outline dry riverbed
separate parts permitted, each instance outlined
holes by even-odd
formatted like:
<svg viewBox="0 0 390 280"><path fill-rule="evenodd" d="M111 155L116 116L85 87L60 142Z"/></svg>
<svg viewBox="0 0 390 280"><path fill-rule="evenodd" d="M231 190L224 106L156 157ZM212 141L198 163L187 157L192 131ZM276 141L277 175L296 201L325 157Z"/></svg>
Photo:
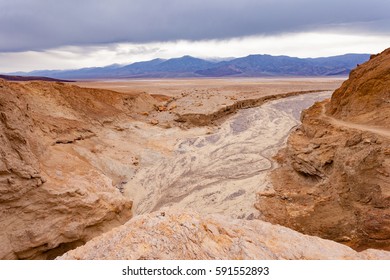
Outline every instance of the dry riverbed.
<svg viewBox="0 0 390 280"><path fill-rule="evenodd" d="M197 132L189 137L183 137L178 129L177 141L172 148L172 152L139 169L131 180L124 186L126 195L134 201L134 214L140 214L158 210L168 207L175 209L192 209L204 214L215 213L226 215L233 218L252 219L257 217L258 212L254 207L256 192L269 188L271 183L268 178L268 172L276 166L272 158L284 144L290 130L299 124L299 117L301 110L306 108L315 102L330 97L331 91L307 94L277 100L266 103L259 107L239 110L237 114L232 115L219 127L212 130L197 128ZM172 130L158 129L161 137Z"/></svg>

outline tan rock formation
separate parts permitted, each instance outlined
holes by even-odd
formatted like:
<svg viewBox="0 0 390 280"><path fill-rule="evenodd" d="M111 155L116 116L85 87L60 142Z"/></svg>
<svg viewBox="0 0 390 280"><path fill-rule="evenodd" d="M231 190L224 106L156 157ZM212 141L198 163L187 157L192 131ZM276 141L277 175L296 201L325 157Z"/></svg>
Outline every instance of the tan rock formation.
<svg viewBox="0 0 390 280"><path fill-rule="evenodd" d="M377 55L373 55L369 61L352 71L348 80L344 82L340 88L334 92L329 106L328 113L340 119L361 123L374 125L378 125L390 128L390 91L389 87L390 75L390 48Z"/></svg>
<svg viewBox="0 0 390 280"><path fill-rule="evenodd" d="M302 114L302 125L290 135L286 149L280 152L277 158L282 166L273 173L273 190L259 194L256 206L260 211L263 219L286 226L307 234L315 235L344 243L358 250L369 248L378 248L390 250L390 114L390 108L388 103L390 83L390 48L352 72L350 78L333 95L331 100L316 104ZM326 115L324 110L329 104L329 108Z"/></svg>
<svg viewBox="0 0 390 280"><path fill-rule="evenodd" d="M113 185L111 178L92 166L76 153L69 144L92 137L103 123L114 119L125 113L126 105L126 97L119 94L106 95L107 91L85 89L60 83L34 82L24 84L12 83L0 80L0 149L1 153L0 174L0 259L11 259L52 258L68 250L84 243L93 237L115 226L122 224L131 217L131 201L123 197Z"/></svg>
<svg viewBox="0 0 390 280"><path fill-rule="evenodd" d="M359 253L346 246L330 241L304 235L284 227L257 220L233 220L219 215L211 216L201 216L195 213L184 213L178 214L172 211L156 212L135 217L124 225L90 241L85 245L74 250L68 252L57 259L82 259L86 260L95 259L112 259L116 260L135 259L390 259L390 252L375 250L369 250Z"/></svg>

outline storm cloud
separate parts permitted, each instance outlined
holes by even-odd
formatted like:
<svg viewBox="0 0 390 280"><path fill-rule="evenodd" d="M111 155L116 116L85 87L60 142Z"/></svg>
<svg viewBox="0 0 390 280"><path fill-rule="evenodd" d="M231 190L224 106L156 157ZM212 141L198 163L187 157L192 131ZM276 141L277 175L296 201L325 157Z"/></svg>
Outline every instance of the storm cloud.
<svg viewBox="0 0 390 280"><path fill-rule="evenodd" d="M43 0L0 0L0 52L10 52L34 50L42 50L64 46L79 46L126 42L135 43L165 42L179 40L195 41L199 40L222 39L255 35L271 35L292 32L304 32L314 30L340 30L373 34L390 34L390 22L389 18L390 0L327 0L239 0L235 1L225 0L72 0L63 1Z"/></svg>

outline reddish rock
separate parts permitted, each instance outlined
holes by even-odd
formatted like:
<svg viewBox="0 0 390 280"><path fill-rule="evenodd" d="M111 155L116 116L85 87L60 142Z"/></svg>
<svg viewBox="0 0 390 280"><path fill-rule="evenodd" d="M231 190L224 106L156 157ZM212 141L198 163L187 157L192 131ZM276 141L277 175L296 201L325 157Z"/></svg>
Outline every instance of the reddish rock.
<svg viewBox="0 0 390 280"><path fill-rule="evenodd" d="M160 112L167 111L168 110L166 106L158 106L158 111Z"/></svg>
<svg viewBox="0 0 390 280"><path fill-rule="evenodd" d="M152 119L150 122L150 124L154 125L158 125L159 123L159 121L155 119Z"/></svg>
<svg viewBox="0 0 390 280"><path fill-rule="evenodd" d="M379 54L371 57L369 61L361 65L352 71L348 80L344 82L340 88L334 92L328 110L329 114L341 119L383 126L390 128L390 94L389 89L390 73L389 69L390 61L390 48Z"/></svg>

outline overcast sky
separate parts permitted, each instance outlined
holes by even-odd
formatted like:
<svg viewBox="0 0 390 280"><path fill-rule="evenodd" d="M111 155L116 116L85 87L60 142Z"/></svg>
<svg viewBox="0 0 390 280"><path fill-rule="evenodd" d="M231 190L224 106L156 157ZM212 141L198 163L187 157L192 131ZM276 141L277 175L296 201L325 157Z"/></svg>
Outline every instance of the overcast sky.
<svg viewBox="0 0 390 280"><path fill-rule="evenodd" d="M42 0L0 0L0 72L41 69L62 69L92 66L101 66L116 63L127 63L159 57L163 58L176 57L188 54L199 57L234 57L252 54L281 54L303 57L315 57L349 53L376 53L390 46L390 0L236 0L70 0L64 1Z"/></svg>

